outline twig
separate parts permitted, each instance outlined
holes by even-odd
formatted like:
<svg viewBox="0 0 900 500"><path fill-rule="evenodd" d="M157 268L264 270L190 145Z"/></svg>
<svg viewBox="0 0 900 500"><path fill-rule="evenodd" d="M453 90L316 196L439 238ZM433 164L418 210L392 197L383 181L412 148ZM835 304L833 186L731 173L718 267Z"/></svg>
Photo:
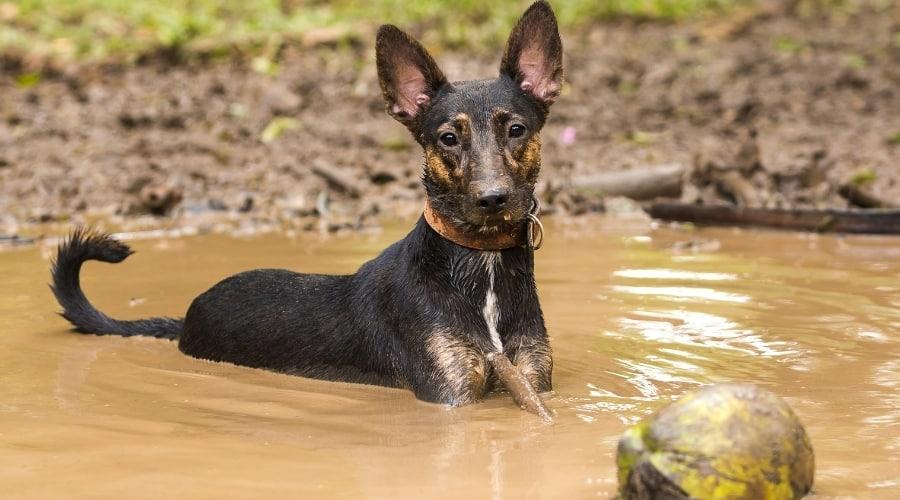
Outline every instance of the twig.
<svg viewBox="0 0 900 500"><path fill-rule="evenodd" d="M312 167L312 172L326 181L331 186L336 189L353 198L359 198L361 194L361 190L355 181L346 176L333 167L317 161Z"/></svg>
<svg viewBox="0 0 900 500"><path fill-rule="evenodd" d="M731 170L720 173L717 177L716 181L719 189L733 198L738 206L751 207L757 207L761 205L758 194L752 184L736 170Z"/></svg>
<svg viewBox="0 0 900 500"><path fill-rule="evenodd" d="M522 408L541 417L548 422L553 420L552 414L532 385L519 368L512 364L508 357L501 353L491 353L487 355L487 359L503 384L512 395L515 402Z"/></svg>
<svg viewBox="0 0 900 500"><path fill-rule="evenodd" d="M31 238L22 237L17 235L0 235L0 247L12 247L28 245L34 244L36 241L35 239Z"/></svg>
<svg viewBox="0 0 900 500"><path fill-rule="evenodd" d="M900 209L859 210L813 209L769 209L720 205L699 205L676 203L661 203L651 206L647 211L653 217L659 219L694 223L701 225L717 225L755 227L768 227L795 230L843 233L900 234Z"/></svg>
<svg viewBox="0 0 900 500"><path fill-rule="evenodd" d="M895 204L880 198L852 183L845 183L839 187L838 194L854 205L863 208L900 208Z"/></svg>

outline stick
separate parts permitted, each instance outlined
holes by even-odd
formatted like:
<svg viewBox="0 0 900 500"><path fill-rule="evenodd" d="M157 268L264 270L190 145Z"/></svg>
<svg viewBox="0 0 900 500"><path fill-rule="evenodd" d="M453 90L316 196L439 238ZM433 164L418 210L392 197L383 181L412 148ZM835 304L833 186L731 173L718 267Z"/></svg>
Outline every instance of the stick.
<svg viewBox="0 0 900 500"><path fill-rule="evenodd" d="M845 183L839 187L838 194L852 204L862 208L900 208L900 207L880 198L852 183Z"/></svg>
<svg viewBox="0 0 900 500"><path fill-rule="evenodd" d="M699 205L676 203L660 203L649 207L648 212L653 218L694 223L700 225L713 225L769 227L795 230L843 233L900 234L900 209L854 210L821 209L769 209L715 205Z"/></svg>
<svg viewBox="0 0 900 500"><path fill-rule="evenodd" d="M317 162L312 167L312 172L326 181L329 185L343 193L353 198L359 198L362 190L359 185L352 179L335 168L321 162Z"/></svg>
<svg viewBox="0 0 900 500"><path fill-rule="evenodd" d="M738 206L757 207L761 205L756 191L752 184L737 171L733 170L729 170L720 174L717 180L718 187L727 194L731 195Z"/></svg>
<svg viewBox="0 0 900 500"><path fill-rule="evenodd" d="M19 246L30 245L35 243L35 239L30 238L26 238L16 235L0 235L0 246L7 246L12 247Z"/></svg>
<svg viewBox="0 0 900 500"><path fill-rule="evenodd" d="M680 197L682 187L682 180L685 170L684 166L679 164L665 164L655 166L624 171L602 173L586 176L574 177L571 181L574 188L578 190L609 196L623 196L636 200L647 200L659 197Z"/></svg>
<svg viewBox="0 0 900 500"><path fill-rule="evenodd" d="M508 357L501 353L488 353L487 359L503 384L512 395L515 402L523 409L539 416L548 422L553 420L552 414L532 385L519 368L512 364Z"/></svg>

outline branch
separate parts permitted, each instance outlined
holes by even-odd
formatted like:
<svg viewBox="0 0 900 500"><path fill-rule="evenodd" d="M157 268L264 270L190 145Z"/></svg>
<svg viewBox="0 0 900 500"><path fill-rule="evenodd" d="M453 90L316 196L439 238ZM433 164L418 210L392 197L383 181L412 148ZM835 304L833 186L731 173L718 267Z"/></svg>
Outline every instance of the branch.
<svg viewBox="0 0 900 500"><path fill-rule="evenodd" d="M513 365L507 356L501 353L488 353L487 359L502 383L511 394L516 403L522 408L541 417L548 422L553 420L552 414L530 382L517 366Z"/></svg>

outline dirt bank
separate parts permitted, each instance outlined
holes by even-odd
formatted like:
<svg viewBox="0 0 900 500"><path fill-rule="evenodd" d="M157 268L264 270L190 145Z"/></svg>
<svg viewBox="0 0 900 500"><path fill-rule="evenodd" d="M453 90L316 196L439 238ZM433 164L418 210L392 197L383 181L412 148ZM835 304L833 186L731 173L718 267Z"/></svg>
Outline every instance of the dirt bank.
<svg viewBox="0 0 900 500"><path fill-rule="evenodd" d="M99 220L122 227L283 227L301 230L353 229L376 224L379 214L412 215L420 205L420 153L403 128L383 113L370 44L340 48L307 49L287 45L280 54L273 72L234 57L228 61L173 63L155 59L133 67L66 67L46 72L36 83L18 58L6 57L0 67L0 234L14 234L32 222ZM549 209L570 213L603 209L603 200L572 189L571 177L675 162L699 171L745 164L749 180L766 192L764 204L787 206L848 206L837 188L851 179L884 200L900 200L900 6L825 17L797 17L781 11L738 13L728 19L685 25L635 24L603 25L565 36L569 84L544 133L545 183L540 187ZM434 50L450 78L465 79L495 75L499 49L473 55ZM696 176L682 197L694 200L728 199Z"/></svg>

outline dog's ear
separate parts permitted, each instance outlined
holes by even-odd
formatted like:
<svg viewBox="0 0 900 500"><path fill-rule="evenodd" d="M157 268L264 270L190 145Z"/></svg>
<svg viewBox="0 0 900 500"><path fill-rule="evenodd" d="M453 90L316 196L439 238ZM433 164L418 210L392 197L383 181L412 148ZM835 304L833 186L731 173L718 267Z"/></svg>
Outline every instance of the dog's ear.
<svg viewBox="0 0 900 500"><path fill-rule="evenodd" d="M427 108L440 87L448 82L433 59L420 43L393 25L384 25L378 31L376 43L376 60L379 79L388 112L395 118L408 127L412 127L422 110Z"/></svg>
<svg viewBox="0 0 900 500"><path fill-rule="evenodd" d="M552 9L546 1L541 0L534 3L523 15L509 37L501 64L501 72L514 80L522 90L546 105L550 105L559 96L563 83L562 45L556 18Z"/></svg>

